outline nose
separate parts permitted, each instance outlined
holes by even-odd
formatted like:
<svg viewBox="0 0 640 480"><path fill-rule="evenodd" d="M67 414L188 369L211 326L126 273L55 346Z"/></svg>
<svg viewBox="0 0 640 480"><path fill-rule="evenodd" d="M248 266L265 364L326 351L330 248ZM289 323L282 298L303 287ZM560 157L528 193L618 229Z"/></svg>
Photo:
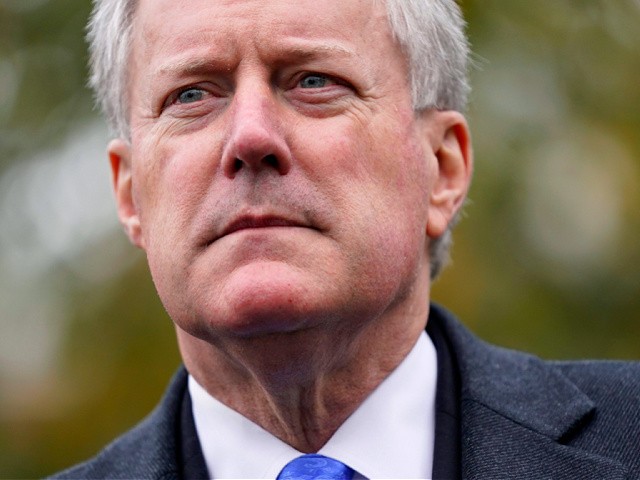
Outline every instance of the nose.
<svg viewBox="0 0 640 480"><path fill-rule="evenodd" d="M286 175L291 167L291 153L283 132L284 125L279 119L277 102L271 93L254 89L253 91L236 92L231 111L232 116L230 132L222 156L222 166L225 176L233 178L244 170L257 174L266 171L276 172L280 175Z"/></svg>

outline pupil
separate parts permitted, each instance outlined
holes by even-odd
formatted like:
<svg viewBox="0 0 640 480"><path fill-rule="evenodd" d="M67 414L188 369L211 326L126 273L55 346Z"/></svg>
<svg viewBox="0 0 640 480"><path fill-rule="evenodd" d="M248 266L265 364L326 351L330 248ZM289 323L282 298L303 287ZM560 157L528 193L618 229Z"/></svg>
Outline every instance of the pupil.
<svg viewBox="0 0 640 480"><path fill-rule="evenodd" d="M323 87L326 83L326 79L322 77L318 76L311 76L304 78L302 81L302 87L305 88L314 88Z"/></svg>
<svg viewBox="0 0 640 480"><path fill-rule="evenodd" d="M202 93L200 90L194 89L190 89L180 94L179 98L180 102L185 103L189 103L201 100L202 98Z"/></svg>

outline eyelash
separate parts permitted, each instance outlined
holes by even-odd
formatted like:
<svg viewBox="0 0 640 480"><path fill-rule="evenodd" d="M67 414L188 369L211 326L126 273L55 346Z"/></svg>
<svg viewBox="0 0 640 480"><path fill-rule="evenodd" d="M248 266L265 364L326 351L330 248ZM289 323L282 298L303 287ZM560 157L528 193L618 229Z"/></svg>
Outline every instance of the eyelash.
<svg viewBox="0 0 640 480"><path fill-rule="evenodd" d="M305 72L296 77L295 84L297 86L306 79L313 77L317 77L321 78L325 80L327 84L320 87L317 87L318 89L335 85L340 86L349 87L349 84L339 78L329 74L318 72ZM303 86L299 88L304 88ZM312 87L308 89L313 89Z"/></svg>
<svg viewBox="0 0 640 480"><path fill-rule="evenodd" d="M165 101L162 108L163 110L174 104L180 105L184 105L190 102L183 103L179 102L180 96L187 92L192 90L196 90L202 92L204 96L209 92L205 89L197 85L190 85L177 90L168 97ZM196 103L202 100L197 100L191 103Z"/></svg>

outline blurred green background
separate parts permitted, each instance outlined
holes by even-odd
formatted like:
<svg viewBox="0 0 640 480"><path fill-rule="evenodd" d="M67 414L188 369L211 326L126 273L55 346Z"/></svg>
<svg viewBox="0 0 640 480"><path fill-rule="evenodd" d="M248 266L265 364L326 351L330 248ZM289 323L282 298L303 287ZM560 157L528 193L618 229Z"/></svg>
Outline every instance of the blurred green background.
<svg viewBox="0 0 640 480"><path fill-rule="evenodd" d="M474 86L469 116L474 136L477 169L466 216L457 231L452 264L435 287L433 297L453 310L471 328L487 340L552 358L600 357L640 359L640 32L640 2L636 0L464 0L464 8L475 53ZM108 135L85 87L86 59L83 31L90 6L88 0L0 0L0 433L0 478L40 477L89 456L118 433L128 428L152 408L179 362L171 323L156 297L142 254L129 246L117 224L111 195L105 149Z"/></svg>

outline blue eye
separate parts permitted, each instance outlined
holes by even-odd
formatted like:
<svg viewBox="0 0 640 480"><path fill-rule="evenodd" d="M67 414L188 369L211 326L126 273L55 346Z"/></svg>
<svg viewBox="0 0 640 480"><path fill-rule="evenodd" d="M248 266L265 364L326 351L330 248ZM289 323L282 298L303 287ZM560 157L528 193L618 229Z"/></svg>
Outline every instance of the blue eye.
<svg viewBox="0 0 640 480"><path fill-rule="evenodd" d="M299 84L301 88L321 88L327 85L329 81L325 76L319 75L308 75L300 80Z"/></svg>
<svg viewBox="0 0 640 480"><path fill-rule="evenodd" d="M190 88L183 91L178 95L177 100L178 102L183 104L192 103L200 101L204 98L205 93L202 89L194 88Z"/></svg>

